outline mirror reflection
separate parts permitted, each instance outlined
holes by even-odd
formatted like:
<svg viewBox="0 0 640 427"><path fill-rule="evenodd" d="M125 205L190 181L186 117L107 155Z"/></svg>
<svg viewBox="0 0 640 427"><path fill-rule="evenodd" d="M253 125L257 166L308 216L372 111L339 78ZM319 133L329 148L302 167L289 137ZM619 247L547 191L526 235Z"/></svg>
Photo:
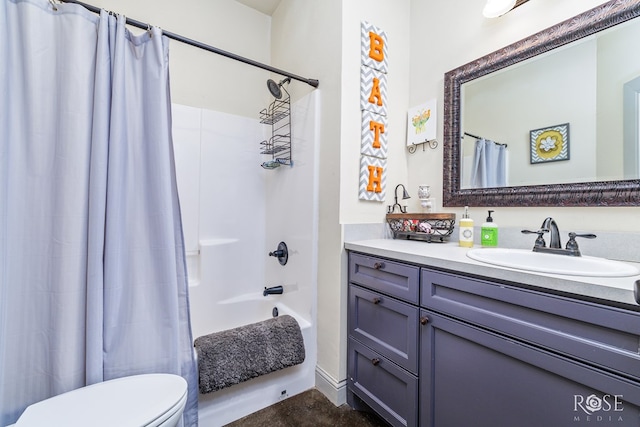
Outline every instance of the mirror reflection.
<svg viewBox="0 0 640 427"><path fill-rule="evenodd" d="M626 180L639 178L640 151L638 137L639 131L640 55L635 54L635 45L640 38L640 19L635 19L462 84L460 88L460 189Z"/></svg>

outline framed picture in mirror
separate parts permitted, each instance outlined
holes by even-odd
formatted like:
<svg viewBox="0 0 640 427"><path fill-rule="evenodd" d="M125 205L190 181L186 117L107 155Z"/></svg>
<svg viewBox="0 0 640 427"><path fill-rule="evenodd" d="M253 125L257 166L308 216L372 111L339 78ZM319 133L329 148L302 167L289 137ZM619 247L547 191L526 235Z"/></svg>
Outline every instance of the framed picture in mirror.
<svg viewBox="0 0 640 427"><path fill-rule="evenodd" d="M530 163L534 164L568 160L570 159L569 143L569 123L557 125L533 130L530 131Z"/></svg>

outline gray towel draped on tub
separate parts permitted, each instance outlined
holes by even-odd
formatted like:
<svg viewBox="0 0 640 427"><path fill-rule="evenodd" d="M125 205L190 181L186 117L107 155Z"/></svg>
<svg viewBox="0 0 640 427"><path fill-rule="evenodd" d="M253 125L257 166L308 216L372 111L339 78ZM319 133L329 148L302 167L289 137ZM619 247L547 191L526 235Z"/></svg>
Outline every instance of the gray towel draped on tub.
<svg viewBox="0 0 640 427"><path fill-rule="evenodd" d="M288 315L282 315L268 320L202 336L196 339L194 343L198 355L199 379L200 393L208 393L275 371L302 363L305 357L304 343L300 328L296 320Z"/></svg>

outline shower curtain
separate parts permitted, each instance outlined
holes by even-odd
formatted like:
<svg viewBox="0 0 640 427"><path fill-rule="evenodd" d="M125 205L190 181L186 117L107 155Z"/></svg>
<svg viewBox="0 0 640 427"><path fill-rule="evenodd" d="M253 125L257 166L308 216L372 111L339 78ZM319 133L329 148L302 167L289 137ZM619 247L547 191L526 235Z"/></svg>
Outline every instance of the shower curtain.
<svg viewBox="0 0 640 427"><path fill-rule="evenodd" d="M103 11L100 17L75 4L53 4L45 0L0 0L0 229L0 425L13 424L28 405L69 390L118 377L143 373L162 372L180 374L189 382L189 396L182 425L197 426L197 374L192 343L184 249L172 149L168 65L168 40L157 27L137 36L126 30L124 16L115 17Z"/></svg>
<svg viewBox="0 0 640 427"><path fill-rule="evenodd" d="M481 138L476 141L472 168L471 183L472 188L482 188L503 187L507 185L506 174L507 164L506 155L507 157L506 146Z"/></svg>

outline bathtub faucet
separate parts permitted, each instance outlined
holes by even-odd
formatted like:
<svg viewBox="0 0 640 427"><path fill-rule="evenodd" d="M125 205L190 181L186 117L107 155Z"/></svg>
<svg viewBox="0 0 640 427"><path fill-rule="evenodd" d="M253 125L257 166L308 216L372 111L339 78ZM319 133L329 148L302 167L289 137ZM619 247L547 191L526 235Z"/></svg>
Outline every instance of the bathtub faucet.
<svg viewBox="0 0 640 427"><path fill-rule="evenodd" d="M263 296L278 294L283 294L283 286L274 286L272 287L268 287L270 288L265 287L263 292Z"/></svg>

